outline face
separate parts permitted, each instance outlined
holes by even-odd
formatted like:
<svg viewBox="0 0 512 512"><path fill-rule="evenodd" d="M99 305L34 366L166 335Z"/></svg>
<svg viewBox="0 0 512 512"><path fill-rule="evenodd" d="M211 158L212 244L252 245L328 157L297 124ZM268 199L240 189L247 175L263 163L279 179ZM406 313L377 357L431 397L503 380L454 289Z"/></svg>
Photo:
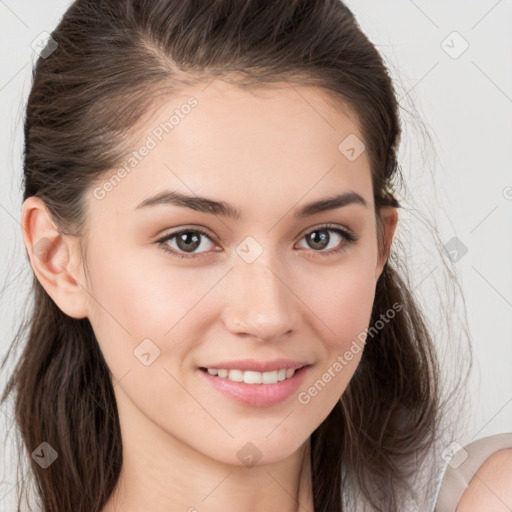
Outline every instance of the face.
<svg viewBox="0 0 512 512"><path fill-rule="evenodd" d="M342 395L361 358L365 329L369 324L376 283L384 264L379 256L369 161L364 151L358 156L363 138L354 117L329 103L318 88L282 86L248 91L218 80L206 87L193 87L161 104L132 133L136 142L120 167L93 188L87 198L88 215L87 258L88 316L113 377L119 410L132 429L152 434L224 463L242 465L251 457L263 463L281 460L295 452L325 418ZM349 136L355 153L341 143Z"/></svg>

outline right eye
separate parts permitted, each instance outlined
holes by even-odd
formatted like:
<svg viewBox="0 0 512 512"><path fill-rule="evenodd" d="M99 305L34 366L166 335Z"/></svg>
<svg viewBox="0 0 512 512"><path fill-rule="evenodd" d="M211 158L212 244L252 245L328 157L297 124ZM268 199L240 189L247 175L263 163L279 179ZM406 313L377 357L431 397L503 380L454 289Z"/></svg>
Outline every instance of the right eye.
<svg viewBox="0 0 512 512"><path fill-rule="evenodd" d="M203 248L208 245L208 242L204 243L206 238L213 246L214 244L207 232L197 228L193 229L184 229L171 233L160 239L155 242L160 245L163 250L179 258L192 258L196 257L195 251L199 248ZM170 247L168 242L175 242L175 245ZM200 253L208 251L197 251Z"/></svg>

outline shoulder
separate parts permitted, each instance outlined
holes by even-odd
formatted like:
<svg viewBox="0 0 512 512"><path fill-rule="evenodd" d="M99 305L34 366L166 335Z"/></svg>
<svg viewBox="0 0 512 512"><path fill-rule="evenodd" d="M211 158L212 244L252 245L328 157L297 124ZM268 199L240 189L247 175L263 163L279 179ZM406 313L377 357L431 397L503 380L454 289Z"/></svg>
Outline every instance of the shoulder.
<svg viewBox="0 0 512 512"><path fill-rule="evenodd" d="M463 447L452 441L443 451L441 455L446 464L442 471L436 498L435 512L512 512L512 432L508 432L484 437L470 443Z"/></svg>
<svg viewBox="0 0 512 512"><path fill-rule="evenodd" d="M510 512L512 509L512 448L497 451L485 460L474 475L457 506L456 512Z"/></svg>

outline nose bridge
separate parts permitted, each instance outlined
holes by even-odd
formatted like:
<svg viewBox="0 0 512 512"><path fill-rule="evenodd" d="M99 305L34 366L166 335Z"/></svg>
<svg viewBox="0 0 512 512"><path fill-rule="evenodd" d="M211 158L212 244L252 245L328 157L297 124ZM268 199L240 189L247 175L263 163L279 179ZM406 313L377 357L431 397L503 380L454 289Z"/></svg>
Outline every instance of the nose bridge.
<svg viewBox="0 0 512 512"><path fill-rule="evenodd" d="M294 296L288 287L287 276L268 251L263 251L255 260L249 263L241 257L235 259L235 264L230 277L229 296L224 319L227 327L231 332L251 334L263 340L270 340L286 333L297 326L298 316Z"/></svg>

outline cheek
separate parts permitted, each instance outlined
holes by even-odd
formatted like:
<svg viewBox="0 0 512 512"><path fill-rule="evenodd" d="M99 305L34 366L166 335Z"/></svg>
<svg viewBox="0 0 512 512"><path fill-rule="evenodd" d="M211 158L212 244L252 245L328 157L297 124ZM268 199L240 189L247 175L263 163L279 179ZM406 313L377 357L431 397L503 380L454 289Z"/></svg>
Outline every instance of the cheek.
<svg viewBox="0 0 512 512"><path fill-rule="evenodd" d="M374 302L376 285L375 276L375 264L371 259L353 258L342 265L327 280L327 271L317 277L318 286L313 287L309 280L309 288L303 283L304 289L308 289L308 304L315 313L317 330L322 343L317 367L301 388L296 400L302 405L307 406L306 410L315 416L317 422L322 421L344 392L360 361L364 348L364 344Z"/></svg>
<svg viewBox="0 0 512 512"><path fill-rule="evenodd" d="M107 362L115 376L133 364L134 360L133 350L145 339L152 339L158 345L157 339L171 326L172 315L165 315L165 308L169 314L169 304L162 299L162 288L155 286L152 271L133 255L126 257L127 251L107 252L103 254L91 250L88 267L89 272L90 294L89 318L99 344Z"/></svg>
<svg viewBox="0 0 512 512"><path fill-rule="evenodd" d="M121 251L102 256L98 255L89 266L92 280L94 300L91 302L96 316L109 316L112 321L117 320L126 330L147 336L151 335L162 336L190 307L197 294L200 283L196 280L191 280L186 272L173 271L163 265L148 264L151 259L146 256L144 251L131 251L129 256L125 255L130 251Z"/></svg>
<svg viewBox="0 0 512 512"><path fill-rule="evenodd" d="M315 281L317 286L312 285L311 278L303 282L303 289L307 291L307 302L311 308L324 322L327 327L327 336L324 340L328 347L332 349L341 349L369 325L374 300L376 287L375 272L375 262L354 256L350 261L336 269L324 270L322 274L317 273Z"/></svg>
<svg viewBox="0 0 512 512"><path fill-rule="evenodd" d="M219 279L216 272L211 272L200 279L194 269L180 269L158 264L147 265L147 259L140 250L140 256L133 250L129 258L123 255L123 250L115 254L91 257L89 268L92 283L89 318L106 360L115 376L125 372L137 362L134 357L140 347L147 346L159 356L156 362L162 364L166 354L172 353L174 358L180 358L186 347L187 343L176 343L176 339L181 340L187 339L185 330L190 329L190 315L194 313L198 304ZM143 340L150 340L154 345Z"/></svg>
<svg viewBox="0 0 512 512"><path fill-rule="evenodd" d="M343 340L348 336L353 334L354 329L365 328L369 320L374 299L375 289L375 282L371 279L364 279L360 276L354 276L354 278L346 279L339 283L331 283L324 289L324 293L318 299L319 306L322 310L331 330L335 332L338 339Z"/></svg>

